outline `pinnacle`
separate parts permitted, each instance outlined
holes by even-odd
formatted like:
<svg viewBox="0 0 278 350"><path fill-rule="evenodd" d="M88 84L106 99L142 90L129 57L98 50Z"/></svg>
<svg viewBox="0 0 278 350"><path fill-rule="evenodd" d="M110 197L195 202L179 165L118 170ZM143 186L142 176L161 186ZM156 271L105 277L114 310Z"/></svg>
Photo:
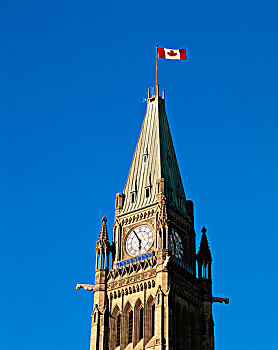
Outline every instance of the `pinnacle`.
<svg viewBox="0 0 278 350"><path fill-rule="evenodd" d="M200 260L206 260L211 261L212 259L207 237L206 232L207 231L205 227L203 227L201 231L202 233L202 234L199 251L197 255L199 261Z"/></svg>
<svg viewBox="0 0 278 350"><path fill-rule="evenodd" d="M108 232L106 222L107 222L107 218L104 216L102 219L102 224L99 236L99 242L100 240L103 241L107 241L108 239Z"/></svg>

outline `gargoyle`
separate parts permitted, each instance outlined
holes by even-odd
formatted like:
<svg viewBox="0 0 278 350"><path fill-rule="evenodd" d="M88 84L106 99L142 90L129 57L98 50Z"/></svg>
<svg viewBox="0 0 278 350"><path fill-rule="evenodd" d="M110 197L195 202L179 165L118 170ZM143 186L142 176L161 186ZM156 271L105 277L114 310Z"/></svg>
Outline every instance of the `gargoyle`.
<svg viewBox="0 0 278 350"><path fill-rule="evenodd" d="M77 284L76 287L77 291L78 290L82 288L88 291L94 291L94 285L86 284Z"/></svg>

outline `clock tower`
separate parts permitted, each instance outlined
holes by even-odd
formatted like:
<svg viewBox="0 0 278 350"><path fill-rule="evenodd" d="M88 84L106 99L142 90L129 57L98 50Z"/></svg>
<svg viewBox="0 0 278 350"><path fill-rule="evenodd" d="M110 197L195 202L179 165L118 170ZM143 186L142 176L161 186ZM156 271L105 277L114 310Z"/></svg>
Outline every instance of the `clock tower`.
<svg viewBox="0 0 278 350"><path fill-rule="evenodd" d="M228 303L228 299L213 298L212 293L211 265L212 259L205 228L203 228L199 251L196 255L193 202L186 198L176 157L165 109L165 97L164 90L161 98L157 85L156 94L148 93L146 113L123 192L116 195L112 243L109 242L106 221L104 216L96 250L95 285L77 285L78 289L82 287L94 291L94 306L92 314L91 341L90 350L129 350L133 349L206 350L214 350L214 324L211 305L215 301Z"/></svg>

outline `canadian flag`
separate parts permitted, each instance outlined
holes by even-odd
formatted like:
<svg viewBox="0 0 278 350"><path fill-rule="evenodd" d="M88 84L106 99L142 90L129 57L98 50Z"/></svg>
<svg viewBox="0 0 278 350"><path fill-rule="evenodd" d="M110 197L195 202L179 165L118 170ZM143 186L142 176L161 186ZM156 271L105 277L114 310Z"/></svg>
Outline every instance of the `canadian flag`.
<svg viewBox="0 0 278 350"><path fill-rule="evenodd" d="M177 50L162 48L157 48L158 56L159 59L173 59L178 60L183 59L187 59L186 54L186 49L177 49Z"/></svg>

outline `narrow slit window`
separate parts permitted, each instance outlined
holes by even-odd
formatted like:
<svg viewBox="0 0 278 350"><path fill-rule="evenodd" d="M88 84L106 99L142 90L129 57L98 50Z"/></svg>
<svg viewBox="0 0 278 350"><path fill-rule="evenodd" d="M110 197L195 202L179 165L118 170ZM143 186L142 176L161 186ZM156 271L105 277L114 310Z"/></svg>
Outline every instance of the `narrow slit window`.
<svg viewBox="0 0 278 350"><path fill-rule="evenodd" d="M131 343L132 343L133 327L133 312L134 311L130 310L128 316L128 344Z"/></svg>
<svg viewBox="0 0 278 350"><path fill-rule="evenodd" d="M120 344L120 337L121 321L121 315L120 313L117 317L117 325L116 340L116 346L117 348Z"/></svg>
<svg viewBox="0 0 278 350"><path fill-rule="evenodd" d="M152 317L151 322L152 320L151 327L151 336L153 337L155 333L155 304L153 304L152 307L151 311L152 315Z"/></svg>
<svg viewBox="0 0 278 350"><path fill-rule="evenodd" d="M139 319L140 319L139 324L139 340L143 339L143 326L144 324L143 319L144 313L144 309L143 306L140 310L140 314Z"/></svg>
<svg viewBox="0 0 278 350"><path fill-rule="evenodd" d="M146 187L145 192L146 190L146 198L149 198L150 196L150 187Z"/></svg>

